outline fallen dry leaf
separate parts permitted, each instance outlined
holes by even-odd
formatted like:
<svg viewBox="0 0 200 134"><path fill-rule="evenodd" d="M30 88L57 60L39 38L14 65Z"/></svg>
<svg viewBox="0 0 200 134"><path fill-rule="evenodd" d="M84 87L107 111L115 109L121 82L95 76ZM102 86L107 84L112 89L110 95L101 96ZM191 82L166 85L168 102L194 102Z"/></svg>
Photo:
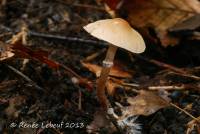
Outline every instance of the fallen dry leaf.
<svg viewBox="0 0 200 134"><path fill-rule="evenodd" d="M113 96L117 87L120 87L120 85L114 81L110 79L109 79L106 84L106 88L109 95Z"/></svg>
<svg viewBox="0 0 200 134"><path fill-rule="evenodd" d="M200 2L197 0L125 0L122 10L127 10L128 12L128 19L131 24L136 27L141 28L150 27L154 28L163 46L176 45L178 41L178 39L168 34L168 29L172 27L178 23L183 21L196 14L200 13Z"/></svg>
<svg viewBox="0 0 200 134"><path fill-rule="evenodd" d="M200 20L200 14L196 14L198 15L193 16L182 22L178 23L168 30L170 30L172 32L188 31L192 31L200 27L200 22L199 24Z"/></svg>
<svg viewBox="0 0 200 134"><path fill-rule="evenodd" d="M136 115L143 115L147 116L152 114L159 110L160 109L169 106L169 102L168 102L159 96L154 93L149 91L141 90L140 93L136 97L132 98L128 98L127 100L130 105L131 106L129 106L122 108L123 114L123 116Z"/></svg>
<svg viewBox="0 0 200 134"><path fill-rule="evenodd" d="M105 111L99 110L94 114L94 118L90 125L87 126L87 132L90 133L98 133L96 132L100 131L101 128L105 128L109 129L110 134L114 129L111 122L110 121L106 116L106 115Z"/></svg>
<svg viewBox="0 0 200 134"><path fill-rule="evenodd" d="M191 9L197 13L200 13L200 4L199 0L185 0L186 4L188 4L188 5Z"/></svg>
<svg viewBox="0 0 200 134"><path fill-rule="evenodd" d="M9 105L5 110L5 112L8 117L12 117L17 118L18 117L20 112L17 108L18 107L23 105L21 104L24 104L26 100L26 97L24 96L15 96L17 97L10 98L9 101Z"/></svg>
<svg viewBox="0 0 200 134"><path fill-rule="evenodd" d="M5 43L4 43L0 41L0 61L2 61L10 58L14 56L14 53L10 50L12 49L8 49L10 48L6 46Z"/></svg>
<svg viewBox="0 0 200 134"><path fill-rule="evenodd" d="M122 70L122 69L117 66L114 65L111 69L111 70L109 74L111 76L122 78L130 78L132 77L130 73L127 72ZM82 65L92 72L98 77L100 76L101 71L102 67L95 64L82 62Z"/></svg>
<svg viewBox="0 0 200 134"><path fill-rule="evenodd" d="M46 64L50 67L54 69L58 69L60 65L56 62L52 60L48 59L48 52L41 50L35 50L35 51L23 45L22 44L21 40L17 41L16 40L14 44L10 44L10 48L12 49L15 54L16 55L21 57L30 59L34 59Z"/></svg>

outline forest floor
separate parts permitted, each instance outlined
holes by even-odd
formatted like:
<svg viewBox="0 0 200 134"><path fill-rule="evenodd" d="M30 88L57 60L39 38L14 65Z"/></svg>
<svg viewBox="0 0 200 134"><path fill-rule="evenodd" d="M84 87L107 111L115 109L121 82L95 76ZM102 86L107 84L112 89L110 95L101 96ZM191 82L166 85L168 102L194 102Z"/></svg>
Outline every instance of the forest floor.
<svg viewBox="0 0 200 134"><path fill-rule="evenodd" d="M80 1L60 0L51 1L43 0L12 0L0 7L0 40L5 43L9 42L13 35L17 35L24 26L28 32L25 47L28 52L24 55L20 52L13 57L0 62L0 133L7 134L68 134L89 133L88 127L94 119L100 107L96 94L95 82L97 78L91 70L91 66L86 68L83 62L87 59L90 65L100 65L105 56L105 50L107 47L105 43L94 38L81 28L91 22L102 19L110 18L109 14L105 11L102 4L98 5L95 1L91 0ZM177 46L164 48L158 43L154 43L145 38L147 49L142 55L131 55L126 51L119 49L115 58L116 65L126 70L131 77L122 79L127 83L135 83L129 87L120 86L116 87L114 95L110 95L109 99L117 114L121 110L115 103L117 102L124 106L127 106L127 98L137 96L135 90L152 90L162 96L167 96L168 100L181 108L181 110L172 106L163 107L152 114L147 116L141 115L134 121L142 126L138 131L142 133L159 134L182 134L187 132L193 134L200 132L200 128L198 120L200 115L200 66L200 49L199 40L189 40L182 38ZM103 126L97 124L92 131L99 133L111 133L116 129L106 124ZM52 65L54 63L46 63L43 59L39 61L36 56L42 56L47 54L43 51L48 51L48 58L57 63L61 63L64 68L57 68ZM77 84L75 77L79 77L92 82L92 86L82 83ZM41 127L41 124L45 125L49 123L61 125L63 121L66 127ZM87 58L96 53L97 56L89 60ZM34 123L40 125L40 127L34 127ZM114 80L123 81L120 79L113 77ZM101 122L100 118L95 120ZM32 125L25 128L25 125ZM183 111L188 111L188 115ZM117 131L114 133L123 133ZM73 71L76 73L74 77ZM179 71L182 70L182 75ZM97 128L102 127L102 129Z"/></svg>

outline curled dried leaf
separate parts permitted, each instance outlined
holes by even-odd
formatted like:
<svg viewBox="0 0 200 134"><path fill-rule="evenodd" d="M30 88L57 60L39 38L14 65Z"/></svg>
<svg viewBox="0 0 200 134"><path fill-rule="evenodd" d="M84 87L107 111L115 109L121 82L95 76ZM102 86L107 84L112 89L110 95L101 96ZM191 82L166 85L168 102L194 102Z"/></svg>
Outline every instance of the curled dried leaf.
<svg viewBox="0 0 200 134"><path fill-rule="evenodd" d="M136 27L137 27L141 28L150 27L154 28L163 46L166 47L170 45L175 45L179 42L178 38L173 37L168 34L168 29L185 20L192 16L196 15L200 10L200 2L197 0L161 0L163 1L157 0L126 0L125 2L122 10L126 10L129 12L128 16L128 20Z"/></svg>
<svg viewBox="0 0 200 134"><path fill-rule="evenodd" d="M11 50L7 45L4 44L6 43L0 42L0 61L2 61L10 58L14 56L14 54Z"/></svg>
<svg viewBox="0 0 200 134"><path fill-rule="evenodd" d="M111 69L110 73L108 74L111 76L122 78L130 78L132 77L131 74L125 71L124 71L119 67L114 65ZM95 64L82 62L82 65L92 72L95 73L96 76L99 77L101 72L102 67Z"/></svg>
<svg viewBox="0 0 200 134"><path fill-rule="evenodd" d="M128 98L128 100L127 100L130 104L131 105L123 108L122 107L123 114L124 116L135 115L143 115L147 116L152 114L159 110L160 109L169 106L169 102L165 100L159 96L152 92L143 90L140 93L140 94L133 98Z"/></svg>
<svg viewBox="0 0 200 134"><path fill-rule="evenodd" d="M109 95L114 95L115 91L117 87L119 87L121 86L117 83L109 79L106 84L106 88Z"/></svg>
<svg viewBox="0 0 200 134"><path fill-rule="evenodd" d="M105 128L109 129L109 133L110 132L115 128L113 127L111 122L107 117L105 111L99 110L101 111L97 111L94 115L94 119L91 123L91 124L87 126L87 132L90 133L98 133L96 132L100 131L101 128Z"/></svg>

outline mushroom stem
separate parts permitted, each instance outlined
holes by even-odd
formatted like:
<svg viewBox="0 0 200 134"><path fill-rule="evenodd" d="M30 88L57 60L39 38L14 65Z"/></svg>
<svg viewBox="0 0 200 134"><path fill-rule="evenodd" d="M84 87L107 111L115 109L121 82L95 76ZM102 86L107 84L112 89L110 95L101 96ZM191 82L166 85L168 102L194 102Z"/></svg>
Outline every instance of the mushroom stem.
<svg viewBox="0 0 200 134"><path fill-rule="evenodd" d="M103 62L103 69L102 67L100 78L98 79L97 86L97 96L100 102L101 106L105 109L109 108L108 107L108 102L105 92L106 82L108 78L110 70L113 65L113 61L117 50L117 47L113 45L109 45L109 48L108 48L105 60Z"/></svg>

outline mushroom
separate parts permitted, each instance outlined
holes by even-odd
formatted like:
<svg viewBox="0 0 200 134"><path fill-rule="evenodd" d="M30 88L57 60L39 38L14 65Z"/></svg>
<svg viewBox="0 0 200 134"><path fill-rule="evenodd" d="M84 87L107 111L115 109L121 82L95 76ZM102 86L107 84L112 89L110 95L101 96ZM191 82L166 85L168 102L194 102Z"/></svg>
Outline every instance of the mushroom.
<svg viewBox="0 0 200 134"><path fill-rule="evenodd" d="M143 39L142 36L129 25L128 22L120 18L113 18L115 19L110 19L100 20L89 24L83 27L85 30L93 36L101 40L103 40L109 43L109 48L108 48L105 60L103 62L103 67L101 71L101 74L97 82L97 96L99 100L102 107L106 109L108 108L108 101L105 92L105 88L107 79L109 75L110 69L113 65L113 61L118 47L125 49L133 53L142 53L145 49L145 44Z"/></svg>

